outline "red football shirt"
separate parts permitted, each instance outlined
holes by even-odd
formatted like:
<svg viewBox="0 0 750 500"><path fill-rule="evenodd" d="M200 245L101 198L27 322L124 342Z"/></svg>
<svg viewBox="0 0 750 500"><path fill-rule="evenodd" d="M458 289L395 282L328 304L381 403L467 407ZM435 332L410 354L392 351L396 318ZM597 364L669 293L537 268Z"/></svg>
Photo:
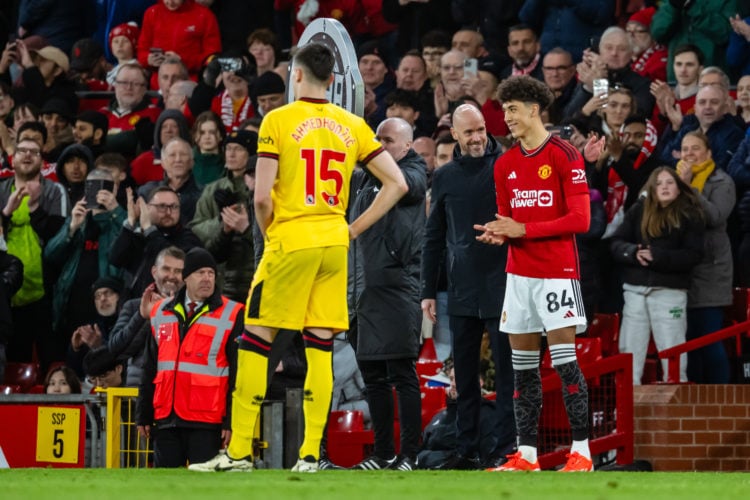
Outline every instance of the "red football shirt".
<svg viewBox="0 0 750 500"><path fill-rule="evenodd" d="M497 160L494 167L494 175L497 197L498 213L526 225L526 236L508 240L509 247L506 271L521 276L552 279L557 278L579 279L579 265L574 233L587 231L590 220L588 189L583 160L579 152L569 143L555 136L550 136L540 147L531 152L525 150L517 143ZM575 205L579 212L571 211L571 198L580 196Z"/></svg>

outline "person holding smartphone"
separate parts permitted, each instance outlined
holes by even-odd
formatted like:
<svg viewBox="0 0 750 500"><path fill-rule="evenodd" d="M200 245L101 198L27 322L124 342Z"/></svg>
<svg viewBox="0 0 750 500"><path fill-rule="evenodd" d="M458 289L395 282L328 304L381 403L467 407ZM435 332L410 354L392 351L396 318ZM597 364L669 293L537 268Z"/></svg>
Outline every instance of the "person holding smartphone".
<svg viewBox="0 0 750 500"><path fill-rule="evenodd" d="M61 271L54 285L52 298L53 326L56 338L67 345L71 343L73 333L83 326L92 324L92 320L96 315L95 302L92 298L92 284L103 278L121 279L123 271L110 265L107 260L109 249L119 233L127 214L117 201L114 191L114 181L110 172L96 169L83 176L84 181L79 196L70 199L74 207L58 232L47 244L44 249L45 262ZM80 160L73 148L85 149L84 145L72 145L61 156L64 165L76 163ZM103 188L85 197L86 186L90 179L99 179L94 186L87 186L89 191L96 186ZM94 164L89 156L86 166L90 170ZM88 203L86 198L93 198L96 204Z"/></svg>

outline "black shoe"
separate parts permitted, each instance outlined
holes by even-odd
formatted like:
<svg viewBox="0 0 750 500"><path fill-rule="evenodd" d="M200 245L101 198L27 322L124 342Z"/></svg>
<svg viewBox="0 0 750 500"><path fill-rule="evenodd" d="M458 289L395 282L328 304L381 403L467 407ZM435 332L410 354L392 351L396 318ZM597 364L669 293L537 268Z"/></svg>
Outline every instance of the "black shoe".
<svg viewBox="0 0 750 500"><path fill-rule="evenodd" d="M449 457L447 461L435 468L441 470L477 470L482 469L482 465L478 457L467 457L457 453Z"/></svg>
<svg viewBox="0 0 750 500"><path fill-rule="evenodd" d="M374 455L353 466L351 469L367 470L371 470L392 469L398 458L395 456L389 460L383 459Z"/></svg>
<svg viewBox="0 0 750 500"><path fill-rule="evenodd" d="M395 470L404 471L410 471L414 470L418 468L418 464L416 459L412 459L407 456L401 456L391 468Z"/></svg>
<svg viewBox="0 0 750 500"><path fill-rule="evenodd" d="M319 470L342 470L345 468L335 464L327 457L321 457L319 461Z"/></svg>

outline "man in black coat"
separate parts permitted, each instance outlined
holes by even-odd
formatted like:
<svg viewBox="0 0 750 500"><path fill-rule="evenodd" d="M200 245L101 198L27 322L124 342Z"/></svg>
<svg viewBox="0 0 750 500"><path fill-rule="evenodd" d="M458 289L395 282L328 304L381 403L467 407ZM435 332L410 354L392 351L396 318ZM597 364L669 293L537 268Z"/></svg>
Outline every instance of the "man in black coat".
<svg viewBox="0 0 750 500"><path fill-rule="evenodd" d="M353 339L358 363L363 376L375 435L374 455L354 467L367 470L388 468L407 471L415 469L421 430L421 399L416 368L421 327L419 296L420 257L425 216L426 168L424 161L411 147L413 136L411 126L402 118L388 118L377 127L377 135L383 146L398 164L409 187L408 193L381 219L352 242L350 249L350 271L353 275L350 297L350 309L354 314L350 335ZM350 208L350 219L354 220L370 206L380 190L381 184L376 178L361 170L354 174L352 181L353 202ZM399 410L401 457L395 456L394 437L394 402L392 387L396 389Z"/></svg>
<svg viewBox="0 0 750 500"><path fill-rule="evenodd" d="M109 257L110 264L127 270L131 277L126 283L126 287L129 292L129 297L139 297L152 279L150 271L158 253L163 249L173 245L186 252L195 247L203 247L202 243L192 231L180 224L180 199L175 191L169 187L161 186L150 192L146 201L139 197L137 203L132 199L132 193L129 193L128 216L119 235L112 246Z"/></svg>
<svg viewBox="0 0 750 500"><path fill-rule="evenodd" d="M510 349L506 334L499 331L499 319L504 296L506 278L504 270L507 252L505 247L484 246L477 241L473 225L485 218L494 219L497 212L492 168L501 151L493 137L487 135L483 115L474 105L464 104L454 111L451 133L458 142L453 161L436 170L433 178L431 200L431 211L426 225L422 256L422 309L432 321L436 321L436 288L440 262L445 248L448 279L448 312L452 339L458 396L457 443L456 453L443 468L472 469L495 462L513 446L515 430L512 399L513 383ZM484 330L489 332L495 366L495 386L497 393L498 427L495 434L497 442L492 456L479 457L479 422L481 396L479 382L479 353Z"/></svg>

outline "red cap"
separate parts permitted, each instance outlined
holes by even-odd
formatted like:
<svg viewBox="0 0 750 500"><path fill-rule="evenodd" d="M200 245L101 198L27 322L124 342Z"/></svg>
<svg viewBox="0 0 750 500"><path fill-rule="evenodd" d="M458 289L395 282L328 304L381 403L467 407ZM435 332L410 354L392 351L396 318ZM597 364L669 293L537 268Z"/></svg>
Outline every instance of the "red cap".
<svg viewBox="0 0 750 500"><path fill-rule="evenodd" d="M628 22L634 22L638 23L642 25L646 28L650 28L651 21L656 11L656 7L649 7L640 10L631 15Z"/></svg>

